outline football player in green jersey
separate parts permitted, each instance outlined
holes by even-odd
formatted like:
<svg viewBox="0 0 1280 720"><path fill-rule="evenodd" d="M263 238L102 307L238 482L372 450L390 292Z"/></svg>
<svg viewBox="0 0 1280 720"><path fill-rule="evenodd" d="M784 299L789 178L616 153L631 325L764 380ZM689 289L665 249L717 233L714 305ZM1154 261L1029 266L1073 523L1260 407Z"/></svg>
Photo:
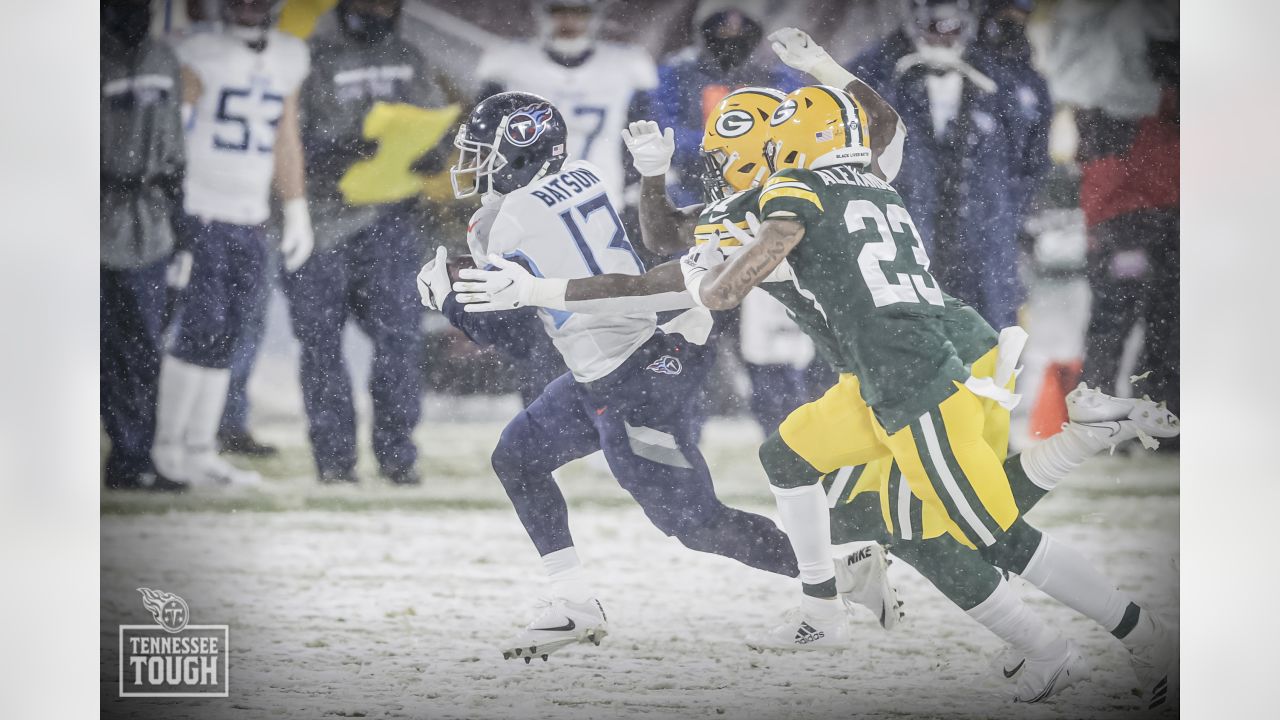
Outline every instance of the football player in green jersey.
<svg viewBox="0 0 1280 720"><path fill-rule="evenodd" d="M766 154L772 173L757 197L762 222L750 236L731 223L724 227L747 246L726 262L714 253L701 253L685 262L686 284L691 294L710 309L730 309L785 262L805 306L821 314L835 340L839 366L851 370L825 397L794 412L762 447L761 455L801 569L804 596L800 613L790 616L769 635L779 645L835 616L834 577L816 561L829 553L830 529L822 478L839 467L893 458L911 495L923 502L921 524L941 527L958 542L1007 560L1027 547L1021 539L1020 507L1005 469L1003 453L988 441L989 400L1008 401L1006 388L972 373L947 334L946 298L929 271L927 253L901 198L873 166L867 115L848 92L828 85L797 89L773 112ZM1147 689L1156 700L1167 683L1169 637L1157 620L1121 594L1074 552L1040 538L1033 556L1056 574L1073 577L1072 586L1050 593L1102 622L1136 652L1160 656L1158 675ZM1071 644L1058 642L1027 658L1039 671L1067 681L1087 668ZM1130 410L1152 420L1150 434L1176 435L1176 418L1152 403ZM1017 458L1016 470L1055 456L1044 452ZM1088 606L1086 591L1126 609ZM1066 435L1067 443L1091 434L1084 428ZM1024 563L1024 577L1036 577L1029 562Z"/></svg>
<svg viewBox="0 0 1280 720"><path fill-rule="evenodd" d="M1080 676L1079 659L1060 636L1042 629L987 561L1019 573L1119 635L1135 636L1131 647L1151 649L1153 632L1128 632L1152 621L1068 549L1054 543L1051 555L1076 561L1073 576L1085 576L1085 586L1108 586L1091 604L1047 577L1038 562L1050 540L1020 520L980 557L943 536L949 522L914 496L890 457L877 458L864 467L839 469L847 447L843 423L859 424L862 404L856 379L842 359L839 344L815 304L801 293L785 260L771 274L774 281L761 286L796 311L798 321L814 339L824 357L847 376L820 401L801 409L786 423L795 455L811 467L824 465L825 494L835 501L831 516L832 540L842 543L874 536L866 520L880 515L894 540L894 552L916 566L950 598L1032 661L1019 665L1017 697L1025 701L1043 699ZM687 247L687 241L672 235L691 232L707 247L740 245L758 210L760 185L768 176L760 153L759 120L770 115L780 94L752 87L730 95L709 118L703 148L708 158L708 206L686 209L672 209L662 189L663 137L655 128L633 127L627 141L646 180L642 219L646 245ZM898 130L889 137L868 133L872 147L870 173L890 180L896 167L881 160L894 145L901 146L901 128L891 108L841 68L799 30L774 33L775 48L786 61L823 79L849 76L841 85L877 110L883 125ZM1038 450L1015 459L1013 490L1018 508L1024 512L1072 467L1106 443L1079 443L1067 433L1038 446ZM943 330L976 379L997 376L996 333L968 307L944 295ZM646 275L616 280L607 276L571 281L556 301L572 297L576 311L586 311L598 295L636 299L672 291L670 266L659 267ZM1002 460L1007 445L1008 411L992 399L984 398L984 438ZM798 625L789 626L778 644L805 648L840 645L840 632L801 632ZM1105 395L1073 393L1073 415L1123 414L1133 408L1109 406ZM1137 421L1122 421L1130 437L1139 429ZM1000 395L1001 382L987 385L987 394ZM524 280L502 277L501 285L524 285ZM1029 456L1047 456L1056 462L1029 462ZM1074 679L1063 674L1068 663L1076 665ZM534 305L555 293L535 292ZM806 433L814 425L825 427L828 433ZM1134 653L1135 666L1152 652ZM1011 375L1013 358L1007 358L1005 373ZM656 161L644 155L657 146ZM494 297L473 293L490 304ZM911 539L935 537L924 543Z"/></svg>

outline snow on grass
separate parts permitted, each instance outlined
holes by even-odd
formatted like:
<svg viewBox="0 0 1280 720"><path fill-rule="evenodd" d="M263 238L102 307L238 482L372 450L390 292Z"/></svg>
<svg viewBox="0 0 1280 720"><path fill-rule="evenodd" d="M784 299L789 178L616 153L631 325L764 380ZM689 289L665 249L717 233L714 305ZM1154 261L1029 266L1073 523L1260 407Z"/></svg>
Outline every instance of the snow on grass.
<svg viewBox="0 0 1280 720"><path fill-rule="evenodd" d="M370 465L362 487L318 488L294 431L268 429L270 439L287 444L282 458L254 465L271 478L259 490L201 491L177 499L104 492L102 527L102 696L104 713L171 718L254 717L608 718L993 717L1069 718L1131 715L1136 705L1126 653L1106 632L1016 580L1037 612L1082 646L1094 663L1093 680L1042 706L1013 706L991 663L1001 646L902 562L892 566L909 614L899 630L887 635L866 612L854 622L857 649L843 654L758 654L745 649L743 638L768 627L797 597L796 583L684 548L658 532L598 464L581 460L560 472L578 547L611 621L611 634L600 647L572 646L544 662L503 661L495 645L525 622L542 588L539 561L486 462L501 423L427 423L419 432L427 483L421 488L396 488L377 480ZM1177 460L1152 457L1101 457L1087 465L1035 510L1030 519L1081 550L1124 589L1177 622ZM176 592L189 602L193 623L230 623L230 698L121 700L116 697L116 625L151 622L135 589L144 586ZM754 455L759 433L740 423L714 422L703 441L721 493L729 503L772 514L772 503Z"/></svg>

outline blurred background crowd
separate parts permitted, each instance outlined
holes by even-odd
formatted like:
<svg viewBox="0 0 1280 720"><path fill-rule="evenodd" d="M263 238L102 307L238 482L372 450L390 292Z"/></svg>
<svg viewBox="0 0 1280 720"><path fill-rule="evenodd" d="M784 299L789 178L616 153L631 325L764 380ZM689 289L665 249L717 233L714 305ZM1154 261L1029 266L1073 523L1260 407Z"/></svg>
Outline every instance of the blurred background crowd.
<svg viewBox="0 0 1280 720"><path fill-rule="evenodd" d="M502 90L528 90L551 99L569 123L569 154L600 166L636 236L638 185L619 134L631 119L652 119L675 130L677 146L667 186L678 206L701 202L699 145L706 113L733 88L764 84L787 92L808 82L775 58L764 35L783 26L801 27L896 107L909 131L902 170L896 183L925 239L935 274L946 291L970 303L996 328L1020 323L1031 332L1012 441L1022 445L1053 433L1065 419L1064 394L1082 379L1109 392L1149 394L1177 411L1179 367L1178 7L1176 0L530 0L102 0L101 54L101 416L108 441L104 477L107 487L178 489L187 483L256 481L227 455L267 456L276 451L252 433L256 404L275 389L252 381L259 356L283 352L297 381L318 481L355 482L357 427L369 426L377 468L393 484L422 482L413 435L427 395L517 395L528 402L564 367L538 326L530 326L527 346L503 354L477 344L420 305L413 277L439 244L464 255L466 222L478 203L453 199L448 173L457 123L477 101ZM696 413L747 415L770 431L790 410L824 392L833 379L780 306L759 294L719 320L717 371Z"/></svg>

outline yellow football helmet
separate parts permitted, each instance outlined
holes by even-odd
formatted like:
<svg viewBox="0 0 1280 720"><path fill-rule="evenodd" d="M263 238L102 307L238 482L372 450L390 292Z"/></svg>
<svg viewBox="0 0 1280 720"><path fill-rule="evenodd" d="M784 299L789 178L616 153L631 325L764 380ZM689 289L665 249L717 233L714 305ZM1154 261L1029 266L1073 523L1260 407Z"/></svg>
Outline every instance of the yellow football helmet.
<svg viewBox="0 0 1280 720"><path fill-rule="evenodd" d="M705 126L701 149L705 165L702 179L707 202L711 202L757 185L767 177L769 172L764 156L764 146L769 137L768 122L785 96L780 91L759 87L745 87L734 91L723 98L709 114Z"/></svg>
<svg viewBox="0 0 1280 720"><path fill-rule="evenodd" d="M843 89L821 85L802 87L788 94L776 108L770 120L764 154L772 172L791 167L813 169L843 163L867 165L871 162L869 128L866 113L851 95Z"/></svg>

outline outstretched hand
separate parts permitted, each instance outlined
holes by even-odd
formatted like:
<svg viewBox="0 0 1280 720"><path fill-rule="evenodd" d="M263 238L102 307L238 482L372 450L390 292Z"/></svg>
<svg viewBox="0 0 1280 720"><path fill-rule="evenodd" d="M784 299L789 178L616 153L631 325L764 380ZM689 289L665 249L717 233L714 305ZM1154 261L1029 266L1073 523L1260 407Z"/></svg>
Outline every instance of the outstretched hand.
<svg viewBox="0 0 1280 720"><path fill-rule="evenodd" d="M531 304L535 277L521 265L497 255L490 255L488 261L493 269L470 268L461 270L459 274L460 280L452 284L452 288L457 294L456 300L464 306L464 311L469 313L490 312L516 309Z"/></svg>
<svg viewBox="0 0 1280 720"><path fill-rule="evenodd" d="M674 132L671 127L660 132L657 122L643 120L633 122L620 132L625 144L633 159L633 163L639 173L645 177L663 176L668 172L675 147Z"/></svg>

